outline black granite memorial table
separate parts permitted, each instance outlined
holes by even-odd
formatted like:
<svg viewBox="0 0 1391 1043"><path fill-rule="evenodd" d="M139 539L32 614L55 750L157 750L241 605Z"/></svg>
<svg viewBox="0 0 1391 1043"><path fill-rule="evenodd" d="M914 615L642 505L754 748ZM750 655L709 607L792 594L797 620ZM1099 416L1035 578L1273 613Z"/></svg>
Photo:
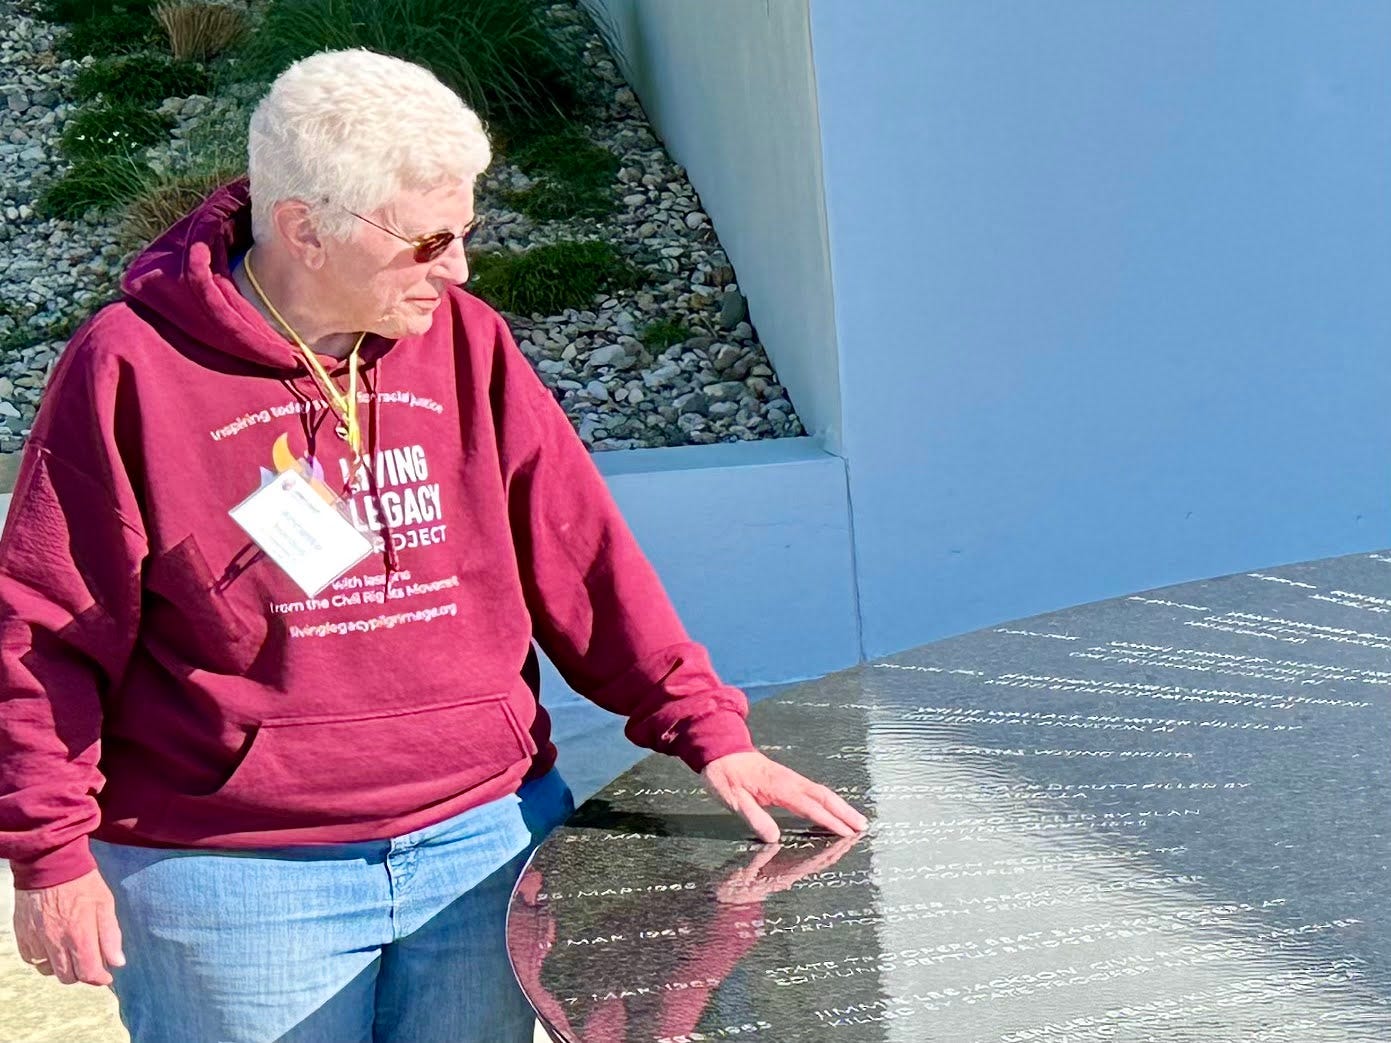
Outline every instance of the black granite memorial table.
<svg viewBox="0 0 1391 1043"><path fill-rule="evenodd" d="M1199 582L1074 608L932 644L797 687L753 707L753 736L770 755L835 788L872 818L869 833L849 842L811 833L783 814L784 844L765 848L675 760L653 755L596 795L537 851L512 897L508 946L521 986L556 1039L589 1043L855 1041L975 1043L1391 1041L1391 553L1361 554Z"/></svg>

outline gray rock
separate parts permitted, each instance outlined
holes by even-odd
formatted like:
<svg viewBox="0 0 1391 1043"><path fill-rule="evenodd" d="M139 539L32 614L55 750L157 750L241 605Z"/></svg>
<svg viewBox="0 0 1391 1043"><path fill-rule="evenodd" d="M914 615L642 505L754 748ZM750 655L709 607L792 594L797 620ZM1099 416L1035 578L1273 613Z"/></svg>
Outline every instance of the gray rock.
<svg viewBox="0 0 1391 1043"><path fill-rule="evenodd" d="M623 197L623 204L630 206L638 206L647 202L647 195L644 193L633 193Z"/></svg>
<svg viewBox="0 0 1391 1043"><path fill-rule="evenodd" d="M750 324L745 321L741 321L736 325L732 331L732 336L740 340L751 340L754 336L754 331Z"/></svg>
<svg viewBox="0 0 1391 1043"><path fill-rule="evenodd" d="M588 359L589 363L596 366L614 366L622 368L627 364L631 364L628 353L622 345L606 345L592 351Z"/></svg>
<svg viewBox="0 0 1391 1043"><path fill-rule="evenodd" d="M682 372L679 367L671 363L667 363L643 375L643 382L649 388L662 388L670 385L681 377Z"/></svg>
<svg viewBox="0 0 1391 1043"><path fill-rule="evenodd" d="M729 370L744 357L743 353L738 349L730 345L721 345L716 351L712 363L717 372L723 373Z"/></svg>
<svg viewBox="0 0 1391 1043"><path fill-rule="evenodd" d="M17 419L21 417L21 413L12 403L7 400L0 400L0 416L12 419Z"/></svg>
<svg viewBox="0 0 1391 1043"><path fill-rule="evenodd" d="M26 111L30 108L30 100L26 93L22 90L17 88L12 88L8 91L7 98L7 103L10 111L16 113L22 113Z"/></svg>
<svg viewBox="0 0 1391 1043"><path fill-rule="evenodd" d="M685 216L685 225L691 230L697 230L708 224L708 217L703 212L697 211L692 211Z"/></svg>
<svg viewBox="0 0 1391 1043"><path fill-rule="evenodd" d="M746 392L745 384L739 381L713 383L703 388L704 393L712 400L721 401L736 401L744 396Z"/></svg>
<svg viewBox="0 0 1391 1043"><path fill-rule="evenodd" d="M755 363L752 357L745 355L737 360L730 368L725 375L730 379L743 381L746 378L750 370Z"/></svg>
<svg viewBox="0 0 1391 1043"><path fill-rule="evenodd" d="M610 397L607 387L600 380L592 380L585 386L585 390L591 397L601 401L608 401Z"/></svg>
<svg viewBox="0 0 1391 1043"><path fill-rule="evenodd" d="M728 292L722 297L720 309L719 324L722 329L731 330L743 321L747 313L747 303L742 293L736 290Z"/></svg>
<svg viewBox="0 0 1391 1043"><path fill-rule="evenodd" d="M555 360L545 359L537 364L537 369L544 373L553 374L563 372L566 368L562 362Z"/></svg>
<svg viewBox="0 0 1391 1043"><path fill-rule="evenodd" d="M696 391L681 395L674 400L674 404L680 415L693 414L704 415L709 407L709 401L703 393Z"/></svg>

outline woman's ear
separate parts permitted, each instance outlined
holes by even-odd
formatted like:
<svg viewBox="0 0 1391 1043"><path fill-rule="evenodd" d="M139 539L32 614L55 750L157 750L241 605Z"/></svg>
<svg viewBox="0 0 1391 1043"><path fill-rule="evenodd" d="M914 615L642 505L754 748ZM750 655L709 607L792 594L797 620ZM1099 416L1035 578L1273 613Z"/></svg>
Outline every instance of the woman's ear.
<svg viewBox="0 0 1391 1043"><path fill-rule="evenodd" d="M301 200L287 199L273 204L272 220L278 236L287 251L307 267L313 270L321 269L326 260L324 242L315 224L310 206Z"/></svg>

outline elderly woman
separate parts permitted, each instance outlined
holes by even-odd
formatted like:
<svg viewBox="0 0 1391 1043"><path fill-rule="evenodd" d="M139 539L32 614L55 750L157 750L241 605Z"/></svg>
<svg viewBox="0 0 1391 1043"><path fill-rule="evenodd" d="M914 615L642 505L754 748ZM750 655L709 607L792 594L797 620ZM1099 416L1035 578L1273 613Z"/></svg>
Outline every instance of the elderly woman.
<svg viewBox="0 0 1391 1043"><path fill-rule="evenodd" d="M766 841L778 834L763 805L778 804L844 836L865 820L835 795L762 756L749 741L743 694L719 681L703 648L688 637L563 413L516 349L500 316L460 288L468 276L465 246L477 224L471 186L491 157L479 119L425 69L362 50L314 55L282 74L251 119L249 183L224 188L142 254L126 274L122 297L80 329L55 372L25 457L0 550L0 851L14 866L17 941L23 958L64 982L113 983L134 1040L512 1041L530 1039L530 1015L508 969L503 934L505 901L529 850L573 809L538 700L537 642L576 690L627 719L632 741L681 758Z"/></svg>

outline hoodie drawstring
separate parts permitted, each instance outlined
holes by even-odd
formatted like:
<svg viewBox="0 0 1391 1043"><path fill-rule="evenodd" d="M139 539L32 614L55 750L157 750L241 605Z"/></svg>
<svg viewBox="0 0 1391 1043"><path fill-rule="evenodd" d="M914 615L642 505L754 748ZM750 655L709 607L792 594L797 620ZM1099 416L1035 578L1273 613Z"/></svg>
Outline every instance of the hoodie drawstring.
<svg viewBox="0 0 1391 1043"><path fill-rule="evenodd" d="M327 407L322 411L318 410L315 400L297 385L303 368L302 364L295 363L295 378L282 378L281 383L303 407L300 412L302 428L306 441L308 455L312 458L316 457L317 432L328 412Z"/></svg>

